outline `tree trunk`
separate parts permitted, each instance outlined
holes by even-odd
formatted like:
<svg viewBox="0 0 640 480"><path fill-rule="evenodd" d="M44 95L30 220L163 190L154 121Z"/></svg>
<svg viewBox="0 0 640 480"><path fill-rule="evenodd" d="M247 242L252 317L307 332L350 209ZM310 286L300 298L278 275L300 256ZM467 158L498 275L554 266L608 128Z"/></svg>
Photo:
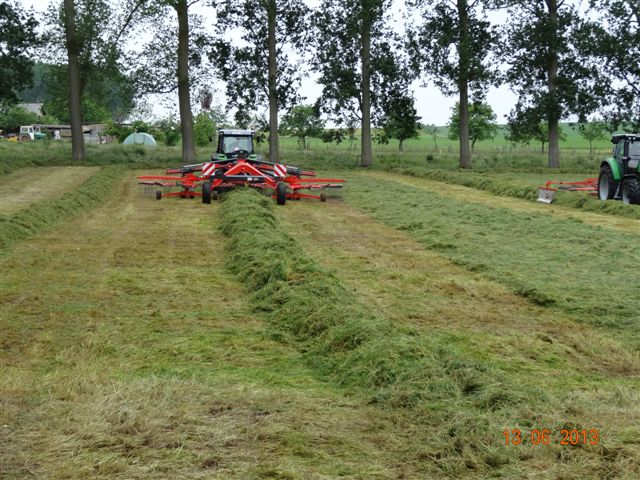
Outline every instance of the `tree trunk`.
<svg viewBox="0 0 640 480"><path fill-rule="evenodd" d="M179 106L181 123L182 143L182 159L185 164L194 163L196 157L195 152L193 126L193 118L191 109L190 98L189 65L188 66L189 52L189 31L188 8L187 0L177 0L174 5L178 19L178 50L177 54L178 66L177 70Z"/></svg>
<svg viewBox="0 0 640 480"><path fill-rule="evenodd" d="M269 0L268 7L268 81L269 107L269 124L270 128L269 153L269 158L271 162L277 163L279 159L278 112L277 83L276 33L277 9L277 4L276 0Z"/></svg>
<svg viewBox="0 0 640 480"><path fill-rule="evenodd" d="M553 31L552 37L550 43L548 69L548 91L550 99L550 103L548 113L548 140L549 144L548 153L548 167L557 169L560 165L559 136L559 124L560 116L558 112L558 101L557 97L558 81L558 56L556 44L558 36L558 9L557 0L546 0L547 5L549 12L550 25Z"/></svg>
<svg viewBox="0 0 640 480"><path fill-rule="evenodd" d="M472 168L469 140L469 109L468 86L468 79L470 59L470 53L468 23L468 9L467 0L457 0L457 6L459 18L459 36L460 40L459 53L459 76L458 80L460 113L460 133L459 137L460 141L460 168Z"/></svg>
<svg viewBox="0 0 640 480"><path fill-rule="evenodd" d="M361 54L361 61L362 79L361 77L362 103L361 112L362 116L361 143L361 167L368 167L372 165L371 125L371 103L370 84L371 26L371 22L368 11L363 10L363 24L361 36L362 45Z"/></svg>
<svg viewBox="0 0 640 480"><path fill-rule="evenodd" d="M79 47L76 34L74 0L64 0L65 31L68 60L69 102L72 139L72 157L74 162L80 162L84 161L86 157L86 153L82 128L81 103L81 91L79 65Z"/></svg>

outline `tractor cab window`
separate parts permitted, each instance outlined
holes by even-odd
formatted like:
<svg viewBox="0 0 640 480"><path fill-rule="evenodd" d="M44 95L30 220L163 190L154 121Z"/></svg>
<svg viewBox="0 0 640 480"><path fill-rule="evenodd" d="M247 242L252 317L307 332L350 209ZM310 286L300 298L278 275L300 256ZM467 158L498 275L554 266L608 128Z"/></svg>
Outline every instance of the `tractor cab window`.
<svg viewBox="0 0 640 480"><path fill-rule="evenodd" d="M619 160L624 156L624 141L619 141L614 148L614 157Z"/></svg>
<svg viewBox="0 0 640 480"><path fill-rule="evenodd" d="M247 152L252 153L252 141L251 137L228 136L223 139L223 143L222 147L225 154L232 154L235 152L243 150Z"/></svg>
<svg viewBox="0 0 640 480"><path fill-rule="evenodd" d="M640 158L640 141L629 142L629 157L634 159L636 158Z"/></svg>

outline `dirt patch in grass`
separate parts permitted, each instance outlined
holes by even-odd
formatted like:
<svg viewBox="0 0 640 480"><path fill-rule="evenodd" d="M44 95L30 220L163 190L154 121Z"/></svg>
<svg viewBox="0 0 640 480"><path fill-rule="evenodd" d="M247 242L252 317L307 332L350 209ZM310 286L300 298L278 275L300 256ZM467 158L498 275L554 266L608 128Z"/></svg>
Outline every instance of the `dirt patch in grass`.
<svg viewBox="0 0 640 480"><path fill-rule="evenodd" d="M396 182L453 198L468 203L478 203L493 207L507 208L520 212L527 212L539 214L548 214L553 217L585 223L592 226L610 228L631 233L640 233L640 220L601 213L594 213L554 204L548 205L537 202L536 203L512 197L499 196L477 189L428 179L390 173L376 172L367 172L365 175L377 179L380 183L390 179Z"/></svg>
<svg viewBox="0 0 640 480"><path fill-rule="evenodd" d="M99 171L101 167L41 167L39 168L24 168L7 175L0 176L0 215L11 215L40 201L57 199L65 194L78 188L91 176Z"/></svg>

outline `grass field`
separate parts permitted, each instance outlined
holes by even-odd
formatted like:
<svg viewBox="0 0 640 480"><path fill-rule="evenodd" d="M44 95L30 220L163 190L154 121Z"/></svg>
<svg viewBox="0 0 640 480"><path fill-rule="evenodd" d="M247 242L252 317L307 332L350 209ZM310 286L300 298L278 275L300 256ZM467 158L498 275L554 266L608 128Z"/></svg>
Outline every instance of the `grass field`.
<svg viewBox="0 0 640 480"><path fill-rule="evenodd" d="M423 168L438 174L428 178L385 171L400 161L379 155L380 167L369 171L346 169L320 172L348 178L343 199L290 202L282 208L252 191L235 191L209 206L193 200L139 198L134 175L159 171L132 169L169 164L176 152L161 150L134 160L112 147L97 149L91 165L67 167L54 156L43 167L21 150L30 167L22 170L16 160L0 165L1 175L0 314L2 332L0 436L0 478L206 478L227 479L640 478L640 219L637 208L587 211L574 205L540 205L517 193L529 183L539 183L547 173L510 160L506 173L487 166L482 177L515 189L501 197L480 181L479 189L438 181L441 170L463 184L469 173L427 165L409 156L402 168ZM504 432L516 429L522 431L523 445L506 445ZM585 433L574 444L562 445L563 430ZM533 432L547 429L549 444L533 445ZM333 168L356 158L345 150L339 160L325 162ZM323 163L322 151L302 153L312 164ZM577 159L563 176L582 171Z"/></svg>

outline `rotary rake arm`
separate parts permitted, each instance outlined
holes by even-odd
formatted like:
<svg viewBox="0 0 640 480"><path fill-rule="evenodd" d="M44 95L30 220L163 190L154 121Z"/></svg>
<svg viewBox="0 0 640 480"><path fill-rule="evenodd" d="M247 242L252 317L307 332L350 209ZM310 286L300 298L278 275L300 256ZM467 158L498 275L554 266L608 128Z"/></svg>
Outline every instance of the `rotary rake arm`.
<svg viewBox="0 0 640 480"><path fill-rule="evenodd" d="M538 201L540 202L549 204L553 202L556 191L560 190L573 191L584 191L594 195L597 195L597 186L598 178L588 178L581 181L547 181L544 186L539 187L538 192Z"/></svg>
<svg viewBox="0 0 640 480"><path fill-rule="evenodd" d="M326 201L328 190L341 189L345 180L332 178L301 178L304 177L316 177L316 172L291 166L247 158L243 154L236 158L220 160L184 166L179 168L168 168L165 175L138 176L140 184L146 186L160 186L164 189L155 193L157 199L167 196L178 196L182 198L193 198L201 195L203 203L208 203L222 192L241 186L256 188L272 194L278 204L283 205L287 199L311 198ZM179 191L164 193L164 191L178 186ZM303 193L304 190L313 191L319 190L319 194ZM201 187L201 192L195 191Z"/></svg>

